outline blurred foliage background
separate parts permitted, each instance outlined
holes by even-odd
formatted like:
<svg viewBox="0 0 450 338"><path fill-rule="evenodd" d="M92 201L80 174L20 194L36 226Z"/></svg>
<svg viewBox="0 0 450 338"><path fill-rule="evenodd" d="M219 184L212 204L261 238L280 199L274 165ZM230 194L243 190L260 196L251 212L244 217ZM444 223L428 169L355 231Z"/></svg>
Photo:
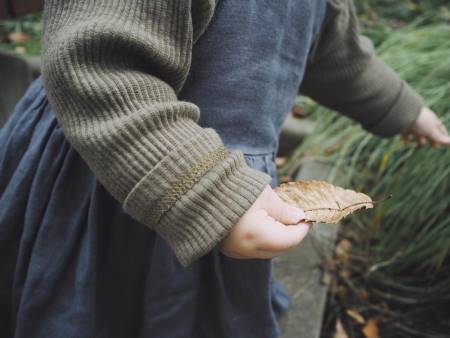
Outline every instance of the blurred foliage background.
<svg viewBox="0 0 450 338"><path fill-rule="evenodd" d="M368 324L375 325L381 337L450 337L450 153L448 149L417 148L412 145L406 147L397 139L383 140L368 134L349 120L326 110L302 98L299 102L317 122L316 130L297 150L280 171L281 176L294 175L305 156L312 156L321 161L332 164L334 169L328 180L333 181L340 175L346 186L367 192L376 199L393 194L392 198L370 212L350 218L341 228L335 256L327 259L325 270L332 276L329 312L326 321L334 324L336 319L342 323L349 337L371 337L363 330ZM362 32L373 40L381 57L389 64L423 96L428 104L441 116L445 124L450 128L450 0L354 0L360 16ZM18 18L0 21L0 48L20 54L40 55L42 29L42 14L38 13Z"/></svg>
<svg viewBox="0 0 450 338"><path fill-rule="evenodd" d="M418 25L423 26L435 23L450 23L450 0L354 0L356 6L359 14L362 30L365 35L370 37L374 41L375 45L379 45L383 41L394 31L415 21Z"/></svg>
<svg viewBox="0 0 450 338"><path fill-rule="evenodd" d="M368 212L351 217L341 226L334 257L327 257L324 269L331 278L329 304L323 337L330 338L337 322L345 328L345 337L398 337L403 338L420 337L427 338L450 337L450 148L417 147L413 144L406 146L397 138L383 139L370 135L350 120L327 110L304 98L300 98L298 104L304 108L316 122L315 132L306 139L281 169L280 177L294 177L306 156L334 167L327 180L369 193L374 199L381 199L392 194L392 198ZM450 130L450 2L438 0L418 1L356 0L363 32L374 40L379 56L390 65L424 97L426 103L438 114Z"/></svg>
<svg viewBox="0 0 450 338"><path fill-rule="evenodd" d="M34 14L30 14L13 19L0 20L0 49L11 51L17 54L39 55L41 50L42 22L42 13L36 13Z"/></svg>
<svg viewBox="0 0 450 338"><path fill-rule="evenodd" d="M363 33L368 36L378 45L385 39L395 30L416 20L420 21L420 25L425 25L433 23L450 23L450 11L449 0L354 0L360 16L361 25ZM37 56L40 52L40 41L42 33L41 12L36 14L26 15L18 18L5 20L0 20L0 48Z"/></svg>

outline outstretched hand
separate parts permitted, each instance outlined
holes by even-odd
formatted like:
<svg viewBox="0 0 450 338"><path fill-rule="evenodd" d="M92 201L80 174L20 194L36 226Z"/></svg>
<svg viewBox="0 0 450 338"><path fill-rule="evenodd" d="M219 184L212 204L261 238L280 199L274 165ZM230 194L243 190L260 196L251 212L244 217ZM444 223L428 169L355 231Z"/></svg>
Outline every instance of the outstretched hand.
<svg viewBox="0 0 450 338"><path fill-rule="evenodd" d="M418 117L414 123L407 131L403 133L403 140L406 145L409 140L411 134L415 137L416 141L419 146L424 145L429 141L430 141L433 147L438 147L443 145L450 146L450 138L448 130L436 115L433 111L426 107L424 107L421 111Z"/></svg>
<svg viewBox="0 0 450 338"><path fill-rule="evenodd" d="M252 258L269 259L275 257L299 244L307 234L310 227L308 223L303 222L305 217L303 210L292 206L282 201L269 185L268 185L254 203L233 228L226 238L219 245L219 249L226 255L233 258L248 259Z"/></svg>

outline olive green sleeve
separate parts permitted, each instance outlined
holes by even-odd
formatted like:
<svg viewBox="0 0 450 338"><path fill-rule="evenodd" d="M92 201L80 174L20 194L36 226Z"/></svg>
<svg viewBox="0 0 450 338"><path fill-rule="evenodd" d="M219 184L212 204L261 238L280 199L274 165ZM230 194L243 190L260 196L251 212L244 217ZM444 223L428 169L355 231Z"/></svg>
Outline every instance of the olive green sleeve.
<svg viewBox="0 0 450 338"><path fill-rule="evenodd" d="M393 136L405 130L414 122L423 106L423 102L420 96L388 66L376 56L371 41L365 37L360 35L355 8L351 0L328 0L326 16L320 33L313 47L306 70L304 80L300 89L301 93L312 98L321 104L337 111L361 123L364 128L373 133L382 136Z"/></svg>
<svg viewBox="0 0 450 338"><path fill-rule="evenodd" d="M166 239L183 265L187 265L205 254L227 235L231 228L253 203L270 180L270 176L247 167L242 153L227 151L215 130L202 128L197 123L200 112L194 104L177 100L177 95L183 86L189 70L193 43L204 30L214 11L214 0L187 1L181 0L124 1L116 0L47 0L45 10L45 28L43 54L43 77L48 97L66 137L105 187L122 205L125 212L157 232Z"/></svg>

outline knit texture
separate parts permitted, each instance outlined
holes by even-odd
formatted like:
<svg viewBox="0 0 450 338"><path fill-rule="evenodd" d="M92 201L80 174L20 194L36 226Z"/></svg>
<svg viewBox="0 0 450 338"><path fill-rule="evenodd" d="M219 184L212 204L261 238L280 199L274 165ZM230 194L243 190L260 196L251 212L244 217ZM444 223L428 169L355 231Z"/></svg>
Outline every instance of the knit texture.
<svg viewBox="0 0 450 338"><path fill-rule="evenodd" d="M352 0L327 0L327 14L322 29L314 47L306 69L305 76L300 90L302 94L309 96L321 104L337 111L357 121L366 129L375 134L386 137L396 135L411 126L418 116L424 104L421 97L411 89L407 83L401 80L395 72L376 56L371 41L365 37L360 35L357 14Z"/></svg>
<svg viewBox="0 0 450 338"><path fill-rule="evenodd" d="M47 94L65 136L90 167L98 179L131 216L156 231L168 241L181 263L186 266L213 248L248 209L270 181L270 177L247 166L241 152L227 151L216 131L198 126L199 110L194 104L178 100L177 95L183 87L189 71L193 45L206 29L214 13L216 0L154 0L150 1L92 0L46 0L43 57L43 77ZM330 0L327 19L306 74L304 92L320 102L356 118L374 132L389 135L405 128L416 115L420 100L393 72L373 55L373 51L358 34L354 10L349 1Z"/></svg>
<svg viewBox="0 0 450 338"><path fill-rule="evenodd" d="M213 13L214 2L204 1L188 1L161 0L124 2L119 0L71 1L50 0L46 2L43 75L47 93L65 135L110 193L123 204L124 210L136 219L159 232L172 246L180 262L186 265L207 252L219 242L252 204L271 179L267 174L248 168L239 152L226 153L223 144L215 131L201 128L196 122L199 116L198 108L190 103L178 101L177 95L187 77L191 58L192 44L204 30Z"/></svg>

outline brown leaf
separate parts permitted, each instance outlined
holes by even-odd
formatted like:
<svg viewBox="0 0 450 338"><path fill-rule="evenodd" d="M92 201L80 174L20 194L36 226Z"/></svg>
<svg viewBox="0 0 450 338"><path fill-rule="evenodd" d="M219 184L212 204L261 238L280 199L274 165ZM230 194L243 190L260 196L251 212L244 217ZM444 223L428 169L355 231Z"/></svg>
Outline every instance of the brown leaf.
<svg viewBox="0 0 450 338"><path fill-rule="evenodd" d="M10 42L17 43L22 43L27 41L29 37L28 36L28 35L22 32L10 32L7 37Z"/></svg>
<svg viewBox="0 0 450 338"><path fill-rule="evenodd" d="M330 273L326 271L324 271L322 275L321 282L327 289L330 294L334 295L337 293L338 287L338 282L336 278Z"/></svg>
<svg viewBox="0 0 450 338"><path fill-rule="evenodd" d="M365 338L380 338L378 326L378 320L376 319L370 319L364 327L363 326L362 333L364 334Z"/></svg>
<svg viewBox="0 0 450 338"><path fill-rule="evenodd" d="M331 286L333 282L333 278L330 272L324 271L322 275L322 279L321 280L322 284L324 284L329 289Z"/></svg>
<svg viewBox="0 0 450 338"><path fill-rule="evenodd" d="M276 157L276 160L275 160L277 168L279 168L283 166L287 161L287 158L285 157Z"/></svg>
<svg viewBox="0 0 450 338"><path fill-rule="evenodd" d="M340 240L336 246L335 252L336 254L336 259L340 261L347 261L349 256L349 252L352 246L351 242L347 239L344 238Z"/></svg>
<svg viewBox="0 0 450 338"><path fill-rule="evenodd" d="M363 289L358 289L360 290L357 290L356 294L361 300L366 301L369 299L369 294L367 290Z"/></svg>
<svg viewBox="0 0 450 338"><path fill-rule="evenodd" d="M19 55L22 55L26 53L26 51L25 47L21 46L17 46L16 48L15 46L14 52Z"/></svg>
<svg viewBox="0 0 450 338"><path fill-rule="evenodd" d="M299 118L304 118L308 116L309 115L307 111L302 107L297 105L294 105L291 111L294 117Z"/></svg>
<svg viewBox="0 0 450 338"><path fill-rule="evenodd" d="M365 320L363 316L358 312L356 310L348 309L347 311L346 309L346 314L354 320L359 324L364 324L365 322Z"/></svg>
<svg viewBox="0 0 450 338"><path fill-rule="evenodd" d="M348 338L348 336L344 329L342 324L340 320L338 319L336 322L335 332L333 338Z"/></svg>
<svg viewBox="0 0 450 338"><path fill-rule="evenodd" d="M286 183L292 181L292 177L290 176L285 175L287 176L282 176L280 179L280 183Z"/></svg>
<svg viewBox="0 0 450 338"><path fill-rule="evenodd" d="M304 210L306 220L315 223L337 223L343 218L357 210L363 208L367 209L373 207L372 199L367 195L350 190L335 186L327 182L321 181L313 181L302 181L285 183L275 189L278 195L286 202L301 208Z"/></svg>

